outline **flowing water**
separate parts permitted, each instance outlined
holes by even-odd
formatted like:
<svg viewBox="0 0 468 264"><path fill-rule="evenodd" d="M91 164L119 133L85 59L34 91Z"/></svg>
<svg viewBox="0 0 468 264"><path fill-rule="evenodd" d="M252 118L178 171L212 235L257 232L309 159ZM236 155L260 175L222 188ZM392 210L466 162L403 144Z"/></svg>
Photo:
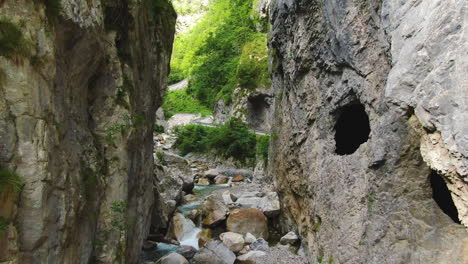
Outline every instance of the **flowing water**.
<svg viewBox="0 0 468 264"><path fill-rule="evenodd" d="M201 201L210 194L214 191L220 189L229 187L231 183L232 178L230 178L228 183L215 185L203 186L198 185L194 187L193 192L198 199L199 200L178 206L177 210L185 216L190 212L195 209L199 209L201 206ZM184 222L183 231L183 236L178 239L181 245L186 246L191 246L199 250L198 241L198 235L202 230L201 226L196 226L194 222L190 218L185 218Z"/></svg>

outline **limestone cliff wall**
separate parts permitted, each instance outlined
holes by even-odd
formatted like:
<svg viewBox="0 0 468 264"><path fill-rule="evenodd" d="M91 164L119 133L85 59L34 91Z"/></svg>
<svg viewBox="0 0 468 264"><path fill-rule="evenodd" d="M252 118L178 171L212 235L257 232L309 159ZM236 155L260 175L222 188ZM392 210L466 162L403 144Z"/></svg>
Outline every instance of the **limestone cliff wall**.
<svg viewBox="0 0 468 264"><path fill-rule="evenodd" d="M466 33L467 1L414 0L400 1L331 0L327 1L275 0L270 13L272 26L270 49L273 69L272 80L276 98L274 131L269 172L273 177L281 198L285 225L299 231L312 264L320 261L332 263L464 263L467 259L468 194L467 173L468 158L467 101L468 94L466 50L468 46ZM362 106L369 119L370 132L368 140L351 153L337 154L336 124L349 110L348 106ZM433 198L433 193L440 191L441 187L431 185L430 175L441 176L449 190L461 224L455 223L441 208ZM356 122L353 128L344 132L345 142L353 140L354 130L359 130L360 123Z"/></svg>
<svg viewBox="0 0 468 264"><path fill-rule="evenodd" d="M0 89L0 167L14 170L23 179L24 185L17 203L16 216L7 234L10 244L18 245L0 260L14 263L137 263L143 241L149 229L154 194L153 175L152 135L155 112L161 104L161 93L166 82L175 24L175 14L168 1L102 0L48 0L42 1L20 0L0 0L0 19L20 27L25 52L0 57L1 84Z"/></svg>

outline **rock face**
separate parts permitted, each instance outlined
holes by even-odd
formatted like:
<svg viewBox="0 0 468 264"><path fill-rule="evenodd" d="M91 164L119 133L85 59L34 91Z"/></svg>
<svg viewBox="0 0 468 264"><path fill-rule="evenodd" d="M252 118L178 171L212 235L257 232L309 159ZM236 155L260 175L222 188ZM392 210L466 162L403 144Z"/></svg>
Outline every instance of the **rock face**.
<svg viewBox="0 0 468 264"><path fill-rule="evenodd" d="M327 1L277 0L270 9L272 28L270 46L273 88L276 96L274 134L268 172L273 178L279 194L283 211L285 230L298 229L310 260L333 258L338 263L462 263L468 240L468 196L467 177L468 173L467 108L466 58L467 43L464 29L466 24L465 1L418 0L402 1L349 1L335 0ZM444 199L436 198L446 185L448 189ZM442 176L438 186L431 178ZM447 209L452 199L456 208L452 210Z"/></svg>
<svg viewBox="0 0 468 264"><path fill-rule="evenodd" d="M0 56L0 167L12 169L21 176L25 185L20 195L15 223L18 234L11 243L18 244L20 250L8 258L14 263L137 263L142 244L148 232L152 205L155 198L153 178L152 135L156 109L161 105L161 98L165 85L174 32L175 14L171 6L164 0L156 7L149 1L62 0L58 1L19 1L8 0L0 2L0 18L16 25L24 37L24 50L10 56ZM56 16L50 3L61 2L61 7Z"/></svg>

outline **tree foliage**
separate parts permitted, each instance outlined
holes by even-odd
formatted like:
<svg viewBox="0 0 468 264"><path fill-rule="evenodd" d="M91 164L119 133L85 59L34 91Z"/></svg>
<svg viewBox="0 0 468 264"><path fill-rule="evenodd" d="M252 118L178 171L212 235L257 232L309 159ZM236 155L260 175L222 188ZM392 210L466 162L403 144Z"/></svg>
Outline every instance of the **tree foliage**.
<svg viewBox="0 0 468 264"><path fill-rule="evenodd" d="M190 76L188 92L206 106L211 108L216 100L223 99L229 103L234 88L243 82L252 86L258 82L259 77L262 81L267 74L266 45L266 35L257 33L255 25L258 21L252 15L253 0L215 0L210 3L208 11L203 20L188 33L176 37L171 65L170 83L174 83ZM249 52L254 52L253 56L258 60L253 65L249 59ZM244 61L243 65L239 67L240 61ZM261 63L265 66L256 66ZM255 80L245 80L251 78Z"/></svg>
<svg viewBox="0 0 468 264"><path fill-rule="evenodd" d="M257 140L256 135L248 130L247 125L240 120L234 118L217 127L208 127L196 125L188 125L183 127L179 127L175 132L177 137L175 144L176 148L180 151L183 156L191 152L196 152L203 153L210 152L226 158L233 158L247 165L253 165L256 159L256 152Z"/></svg>

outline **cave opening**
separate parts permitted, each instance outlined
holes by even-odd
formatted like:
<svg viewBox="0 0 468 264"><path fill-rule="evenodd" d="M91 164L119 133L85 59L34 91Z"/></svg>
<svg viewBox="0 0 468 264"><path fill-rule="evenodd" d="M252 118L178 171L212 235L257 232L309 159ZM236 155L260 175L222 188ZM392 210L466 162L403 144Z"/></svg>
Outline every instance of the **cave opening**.
<svg viewBox="0 0 468 264"><path fill-rule="evenodd" d="M458 217L458 212L456 207L454 203L450 192L443 178L436 171L432 170L430 176L430 182L432 190L432 196L438 205L441 210L447 215L456 223L461 224L461 222Z"/></svg>
<svg viewBox="0 0 468 264"><path fill-rule="evenodd" d="M266 123L268 111L270 104L268 100L268 96L262 95L251 97L248 98L247 108L248 112L248 122L251 129L263 131L268 131L269 129Z"/></svg>
<svg viewBox="0 0 468 264"><path fill-rule="evenodd" d="M335 138L336 146L335 153L341 155L348 155L354 153L358 149L360 145L364 143L368 140L370 132L370 127L368 115L365 111L365 107L361 104L353 104L344 107L341 109L335 127Z"/></svg>

